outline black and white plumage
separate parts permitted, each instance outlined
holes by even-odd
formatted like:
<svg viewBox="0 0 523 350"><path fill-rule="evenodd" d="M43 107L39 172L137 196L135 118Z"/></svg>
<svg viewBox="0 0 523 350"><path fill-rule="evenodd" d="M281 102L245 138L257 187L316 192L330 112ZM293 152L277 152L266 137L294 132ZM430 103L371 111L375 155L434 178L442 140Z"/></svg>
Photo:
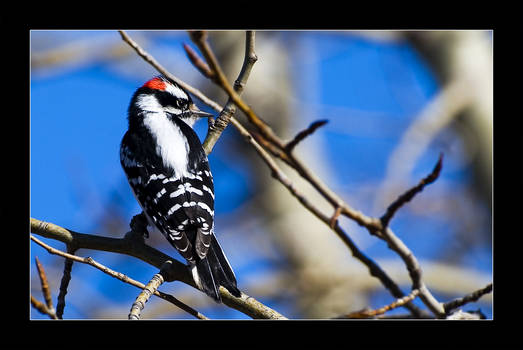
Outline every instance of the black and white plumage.
<svg viewBox="0 0 523 350"><path fill-rule="evenodd" d="M121 164L136 198L151 224L157 228L187 261L197 286L204 292L220 303L219 285L225 286L233 295L240 297L241 293L236 286L236 279L232 269L214 235L214 191L213 180L207 157L197 135L192 128L196 120L209 114L200 111L194 104L191 98L180 86L164 77L160 76L148 81L133 94L128 112L129 127L121 142L120 153Z"/></svg>

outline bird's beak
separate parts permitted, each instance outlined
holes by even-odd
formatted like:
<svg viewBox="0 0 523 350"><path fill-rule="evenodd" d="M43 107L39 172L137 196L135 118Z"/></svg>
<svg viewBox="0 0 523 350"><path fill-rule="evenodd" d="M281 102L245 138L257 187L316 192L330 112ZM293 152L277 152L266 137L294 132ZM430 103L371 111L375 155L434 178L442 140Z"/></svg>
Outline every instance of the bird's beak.
<svg viewBox="0 0 523 350"><path fill-rule="evenodd" d="M206 117L211 117L214 115L200 110L195 104L191 104L189 107L189 110L192 116L201 117L199 118Z"/></svg>

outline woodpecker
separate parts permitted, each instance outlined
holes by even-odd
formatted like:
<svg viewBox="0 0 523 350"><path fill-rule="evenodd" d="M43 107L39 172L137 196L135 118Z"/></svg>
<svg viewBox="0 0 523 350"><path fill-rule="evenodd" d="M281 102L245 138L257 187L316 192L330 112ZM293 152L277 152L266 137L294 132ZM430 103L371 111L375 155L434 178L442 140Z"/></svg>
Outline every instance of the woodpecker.
<svg viewBox="0 0 523 350"><path fill-rule="evenodd" d="M146 216L149 225L158 229L187 262L188 267L198 288L219 303L221 299L219 289L220 284L236 297L241 296L234 273L214 234L214 186L207 156L197 135L193 129L194 124L199 118L212 116L198 109L187 92L180 86L164 76L156 76L137 89L132 97L128 110L128 129L123 137L120 148L120 161L134 195Z"/></svg>

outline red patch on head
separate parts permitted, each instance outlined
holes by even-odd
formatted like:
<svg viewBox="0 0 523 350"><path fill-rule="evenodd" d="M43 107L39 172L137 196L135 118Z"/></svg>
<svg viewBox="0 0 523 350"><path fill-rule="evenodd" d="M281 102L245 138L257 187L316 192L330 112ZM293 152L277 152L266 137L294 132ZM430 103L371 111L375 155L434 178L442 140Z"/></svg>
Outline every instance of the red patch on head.
<svg viewBox="0 0 523 350"><path fill-rule="evenodd" d="M165 82L161 79L157 77L154 78L146 82L142 87L146 87L148 88L160 90L164 91L166 87L166 86Z"/></svg>

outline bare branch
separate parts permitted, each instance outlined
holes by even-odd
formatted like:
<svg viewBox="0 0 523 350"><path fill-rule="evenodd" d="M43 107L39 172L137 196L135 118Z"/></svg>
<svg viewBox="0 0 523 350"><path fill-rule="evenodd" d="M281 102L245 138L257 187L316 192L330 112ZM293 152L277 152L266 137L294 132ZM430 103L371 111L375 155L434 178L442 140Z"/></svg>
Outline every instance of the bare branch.
<svg viewBox="0 0 523 350"><path fill-rule="evenodd" d="M451 311L468 303L477 301L479 299L484 295L493 291L493 284L489 283L486 287L482 288L471 293L461 298L458 298L443 304L443 307L447 315L451 313Z"/></svg>
<svg viewBox="0 0 523 350"><path fill-rule="evenodd" d="M215 82L228 94L230 99L244 112L248 119L266 139L280 147L284 147L282 143L269 126L262 120L259 117L240 97L240 96L228 82L215 57L214 54L207 41L207 36L205 32L199 31L190 31L189 33L192 40L197 45L210 67L214 72L216 76Z"/></svg>
<svg viewBox="0 0 523 350"><path fill-rule="evenodd" d="M341 215L341 207L337 207L333 215L330 220L329 225L332 228L330 229L334 229L336 224L337 224L339 216Z"/></svg>
<svg viewBox="0 0 523 350"><path fill-rule="evenodd" d="M438 160L437 164L429 175L421 180L418 184L410 189L400 196L388 207L386 212L380 219L384 228L387 227L391 219L398 209L406 203L410 201L415 195L422 191L425 186L430 184L434 182L439 176L441 169L442 169L443 153L441 153Z"/></svg>
<svg viewBox="0 0 523 350"><path fill-rule="evenodd" d="M83 258L72 254L63 252L48 245L31 235L29 238L47 250L50 254L59 255L71 261L75 261L89 265L90 265L111 276L138 288L145 289L145 285L129 277L122 273L113 270L97 262L90 257ZM172 296L161 292L155 291L153 294L165 300L170 302L198 318L207 318Z"/></svg>
<svg viewBox="0 0 523 350"><path fill-rule="evenodd" d="M287 153L291 153L296 146L296 145L308 136L309 136L314 133L317 129L327 124L328 120L319 120L310 124L310 126L306 129L298 133L294 138L294 139L287 143L284 148Z"/></svg>
<svg viewBox="0 0 523 350"><path fill-rule="evenodd" d="M59 319L53 306L51 294L46 274L44 269L38 258L35 255L35 262L40 280L42 292L46 303L45 305L39 301L31 295L31 305L41 313L47 315L53 319Z"/></svg>
<svg viewBox="0 0 523 350"><path fill-rule="evenodd" d="M351 319L372 318L381 315L393 309L403 306L408 303L415 299L419 294L419 290L413 290L410 294L406 296L396 300L390 304L378 309L374 310L366 309L359 311L353 312L339 318L353 318Z"/></svg>
<svg viewBox="0 0 523 350"><path fill-rule="evenodd" d="M35 263L38 271L41 284L41 287L47 307L50 311L54 312L54 308L53 306L51 294L47 278L45 271L38 258L38 257L35 256Z"/></svg>
<svg viewBox="0 0 523 350"><path fill-rule="evenodd" d="M31 305L37 310L41 313L47 315L51 318L54 319L58 319L58 318L54 312L55 311L50 310L45 304L39 301L31 295L30 297Z"/></svg>
<svg viewBox="0 0 523 350"><path fill-rule="evenodd" d="M173 258L147 245L141 240L133 239L133 235L128 233L124 238L119 239L86 234L68 230L57 225L31 218L31 232L51 239L58 240L70 245L76 249L82 248L105 251L123 254L135 257L160 269L165 261L170 260L172 264L165 274L164 279L169 282L178 280L197 289L193 279L189 271L185 265ZM243 293L240 298L235 297L227 292L225 288L220 288L220 292L222 299L225 304L254 318L285 318L282 315ZM65 253L67 258L71 258L76 256ZM145 286L139 282L139 288L144 288ZM246 304L244 299L249 299L250 302ZM172 296L168 300L172 303ZM33 240L37 238L32 237Z"/></svg>
<svg viewBox="0 0 523 350"><path fill-rule="evenodd" d="M236 107L232 99L229 97L227 103L214 123L210 126L209 131L203 143L204 150L208 154L211 152L214 146L236 111ZM240 72L234 84L234 89L238 95L242 94L251 71L257 59L255 52L255 31L247 31L246 34L245 55L243 64Z"/></svg>
<svg viewBox="0 0 523 350"><path fill-rule="evenodd" d="M470 91L470 83L460 79L456 79L443 86L439 93L425 106L419 115L414 118L412 123L403 134L398 144L392 151L386 165L385 177L377 193L375 207L377 207L390 196L389 195L391 185L409 178L412 170L417 161L426 150L431 141L446 127L471 103Z"/></svg>
<svg viewBox="0 0 523 350"><path fill-rule="evenodd" d="M130 312L128 316L128 320L136 320L140 319L140 313L144 308L146 302L150 299L151 295L155 294L160 285L164 282L164 278L162 274L167 270L167 267L170 267L171 261L166 261L160 270L160 272L154 275L138 296L133 304L132 304Z"/></svg>
<svg viewBox="0 0 523 350"><path fill-rule="evenodd" d="M422 271L419 263L417 259L410 249L394 234L390 228L387 228L382 231L380 237L387 242L388 247L399 255L405 264L412 282L413 289L419 289L420 293L420 297L424 304L438 317L443 318L445 314L442 304L436 300L427 288L422 280Z"/></svg>
<svg viewBox="0 0 523 350"><path fill-rule="evenodd" d="M66 258L64 261L64 266L62 278L60 283L59 294L57 298L57 311L56 311L58 318L62 319L65 306L65 297L68 291L68 287L71 279L71 273L73 264L73 260ZM67 245L67 252L73 255L76 249L69 245Z"/></svg>
<svg viewBox="0 0 523 350"><path fill-rule="evenodd" d="M216 78L215 74L209 67L198 55L190 46L184 43L183 47L188 57L191 62L200 72L203 75L207 78L212 79L210 80L215 80Z"/></svg>

